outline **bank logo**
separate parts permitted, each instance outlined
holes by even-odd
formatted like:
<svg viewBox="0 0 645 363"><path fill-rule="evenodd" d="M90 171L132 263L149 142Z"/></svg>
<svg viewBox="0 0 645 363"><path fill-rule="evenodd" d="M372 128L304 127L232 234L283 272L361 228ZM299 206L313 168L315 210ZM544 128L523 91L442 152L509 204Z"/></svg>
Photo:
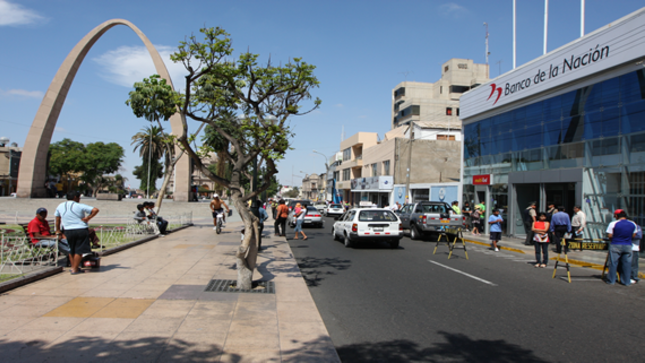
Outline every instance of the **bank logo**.
<svg viewBox="0 0 645 363"><path fill-rule="evenodd" d="M495 83L492 83L491 86L491 92L487 100L487 101L491 99L491 98L497 90L497 96L494 103L492 104L494 105L496 104L501 96L502 92L502 88L497 86Z"/></svg>

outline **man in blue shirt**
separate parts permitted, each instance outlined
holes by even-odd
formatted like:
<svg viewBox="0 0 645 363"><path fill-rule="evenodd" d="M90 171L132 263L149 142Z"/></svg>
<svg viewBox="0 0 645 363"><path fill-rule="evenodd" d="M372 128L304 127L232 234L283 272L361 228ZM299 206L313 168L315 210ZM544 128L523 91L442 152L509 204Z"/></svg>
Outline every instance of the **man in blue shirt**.
<svg viewBox="0 0 645 363"><path fill-rule="evenodd" d="M268 215L265 209L261 206L260 205L258 210L259 214L259 221L258 234L259 232L258 241L258 250L262 249L261 248L262 239L262 235L264 227L264 222L268 219Z"/></svg>
<svg viewBox="0 0 645 363"><path fill-rule="evenodd" d="M79 269L83 254L87 254L91 253L89 234L88 223L100 210L80 203L80 193L76 191L67 192L67 201L61 204L56 208L55 215L55 223L56 235L62 235L61 225L62 226L70 248L71 266L71 274L75 275L82 272Z"/></svg>
<svg viewBox="0 0 645 363"><path fill-rule="evenodd" d="M490 226L490 239L492 243L492 249L497 252L499 249L497 244L501 239L502 230L501 223L504 222L502 217L499 215L500 213L498 209L493 209L493 215L490 216L488 222Z"/></svg>
<svg viewBox="0 0 645 363"><path fill-rule="evenodd" d="M621 265L620 282L626 286L630 285L632 257L632 240L636 238L637 227L634 223L628 220L626 214L623 210L619 209L614 212L614 217L616 220L609 224L606 232L611 242L609 250L609 270L606 276L606 283L612 285L616 283L617 271L619 260Z"/></svg>
<svg viewBox="0 0 645 363"><path fill-rule="evenodd" d="M558 206L558 212L554 214L551 218L551 224L550 231L554 233L554 238L556 245L556 251L559 255L562 251L562 242L566 233L570 233L572 229L569 215L565 211L565 206ZM565 241L565 253L567 253L568 249Z"/></svg>

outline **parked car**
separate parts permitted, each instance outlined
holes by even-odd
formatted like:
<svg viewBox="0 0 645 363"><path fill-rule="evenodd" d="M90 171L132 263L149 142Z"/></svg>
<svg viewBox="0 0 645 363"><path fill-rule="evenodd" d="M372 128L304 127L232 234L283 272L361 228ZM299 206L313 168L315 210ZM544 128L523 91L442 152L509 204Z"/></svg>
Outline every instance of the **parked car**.
<svg viewBox="0 0 645 363"><path fill-rule="evenodd" d="M400 240L403 236L403 232L401 222L398 216L390 210L381 208L363 208L359 209L351 209L344 214L335 222L331 232L334 239L343 241L346 247L351 247L358 242L365 242L384 241L389 243L392 248L398 248Z"/></svg>
<svg viewBox="0 0 645 363"><path fill-rule="evenodd" d="M439 231L449 228L453 228L458 227L465 228L465 217L461 215L456 214L452 208L447 203L443 202L424 201L417 203L404 205L397 213L402 223L403 229L408 231L411 239L415 240L428 235L437 235Z"/></svg>
<svg viewBox="0 0 645 363"><path fill-rule="evenodd" d="M320 228L324 227L324 221L320 212L313 206L310 205L306 207L307 211L303 222L303 226L316 226ZM288 218L289 223L292 228L296 226L296 221L294 211L291 211Z"/></svg>
<svg viewBox="0 0 645 363"><path fill-rule="evenodd" d="M344 214L345 210L342 204L330 204L326 209L324 213L325 216L333 217L334 216L340 216Z"/></svg>
<svg viewBox="0 0 645 363"><path fill-rule="evenodd" d="M325 211L327 207L327 203L323 202L316 202L314 205L319 212L324 215L324 211Z"/></svg>

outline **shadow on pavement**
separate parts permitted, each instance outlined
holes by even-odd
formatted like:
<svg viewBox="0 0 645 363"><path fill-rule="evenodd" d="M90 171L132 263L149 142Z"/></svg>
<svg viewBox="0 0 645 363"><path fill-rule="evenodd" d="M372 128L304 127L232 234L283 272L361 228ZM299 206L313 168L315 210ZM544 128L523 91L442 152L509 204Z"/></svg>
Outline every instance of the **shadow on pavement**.
<svg viewBox="0 0 645 363"><path fill-rule="evenodd" d="M336 348L342 362L477 362L486 363L490 362L505 363L514 363L518 362L531 363L537 363L548 362L536 356L532 351L513 344L510 344L503 340L473 340L463 334L456 334L441 331L437 332L446 338L446 342L438 343L431 347L421 349L417 343L407 340L395 340L387 342L353 344Z"/></svg>
<svg viewBox="0 0 645 363"><path fill-rule="evenodd" d="M336 271L342 271L348 269L351 264L351 260L337 258L324 258L306 257L298 260L298 265L305 281L309 287L314 287L319 286L322 281L324 280L325 276L336 275Z"/></svg>
<svg viewBox="0 0 645 363"><path fill-rule="evenodd" d="M82 332L77 336L58 343L48 344L38 339L27 339L16 341L9 341L0 338L0 354L4 361L22 362L27 361L42 362L77 361L122 362L182 361L201 362L209 362L223 353L220 346L216 344L194 344L181 339L173 339L169 342L168 337L146 337L120 340L118 336L115 340L91 336L83 336ZM235 354L227 355L230 361L242 361L242 356ZM96 333L91 333L87 335L96 335Z"/></svg>

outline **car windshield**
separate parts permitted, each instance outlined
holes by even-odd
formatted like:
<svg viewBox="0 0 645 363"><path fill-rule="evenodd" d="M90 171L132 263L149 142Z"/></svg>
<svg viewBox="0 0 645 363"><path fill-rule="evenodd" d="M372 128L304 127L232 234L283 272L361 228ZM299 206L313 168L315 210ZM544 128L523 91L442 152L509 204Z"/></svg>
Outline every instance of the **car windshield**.
<svg viewBox="0 0 645 363"><path fill-rule="evenodd" d="M339 204L333 204L328 207L330 208L341 208L343 207Z"/></svg>
<svg viewBox="0 0 645 363"><path fill-rule="evenodd" d="M391 211L381 210L370 210L366 211L362 211L360 212L358 220L364 222L370 221L371 222L377 221L396 222L398 218Z"/></svg>
<svg viewBox="0 0 645 363"><path fill-rule="evenodd" d="M307 206L307 211L318 212L318 211L315 207L311 206Z"/></svg>

